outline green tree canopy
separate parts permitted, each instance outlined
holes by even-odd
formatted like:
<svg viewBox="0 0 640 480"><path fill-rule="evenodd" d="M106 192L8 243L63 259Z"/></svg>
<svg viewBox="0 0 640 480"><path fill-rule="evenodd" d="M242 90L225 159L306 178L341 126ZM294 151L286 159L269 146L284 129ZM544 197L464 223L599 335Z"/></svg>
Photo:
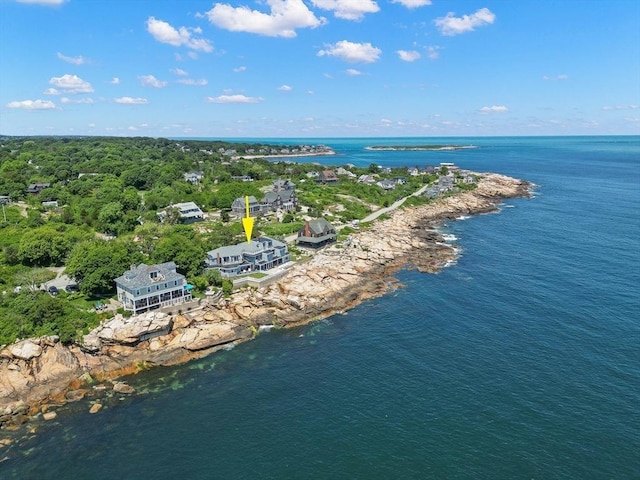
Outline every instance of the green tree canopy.
<svg viewBox="0 0 640 480"><path fill-rule="evenodd" d="M121 241L107 241L99 239L79 243L72 251L67 264L66 273L77 281L81 292L88 295L111 292L115 290L114 279L122 275L133 264L140 263L142 257L135 250L135 245Z"/></svg>

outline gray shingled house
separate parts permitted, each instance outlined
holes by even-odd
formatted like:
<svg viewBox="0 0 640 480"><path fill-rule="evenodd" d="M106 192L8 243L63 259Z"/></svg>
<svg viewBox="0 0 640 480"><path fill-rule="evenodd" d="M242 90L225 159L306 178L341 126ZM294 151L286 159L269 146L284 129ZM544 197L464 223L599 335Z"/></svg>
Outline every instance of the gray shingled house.
<svg viewBox="0 0 640 480"><path fill-rule="evenodd" d="M154 265L141 264L133 267L115 280L118 299L122 304L124 309L137 314L153 309L185 302L191 300L191 287L186 281L186 277L176 272L176 265L173 261Z"/></svg>
<svg viewBox="0 0 640 480"><path fill-rule="evenodd" d="M304 246L319 247L334 241L337 239L337 234L335 229L325 218L318 218L318 219L307 221L303 227L298 233L296 243Z"/></svg>
<svg viewBox="0 0 640 480"><path fill-rule="evenodd" d="M219 270L223 277L233 277L237 275L254 271L267 271L279 265L286 263L290 260L290 255L288 251L287 245L283 242L267 237L261 237L250 242L244 242L234 245L225 246L209 251L206 256L205 263L207 268Z"/></svg>

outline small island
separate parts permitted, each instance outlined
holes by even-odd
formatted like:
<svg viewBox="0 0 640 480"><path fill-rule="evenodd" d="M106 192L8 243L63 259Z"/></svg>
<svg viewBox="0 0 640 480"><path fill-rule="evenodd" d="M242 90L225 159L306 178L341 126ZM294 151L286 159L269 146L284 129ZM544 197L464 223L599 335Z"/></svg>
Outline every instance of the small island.
<svg viewBox="0 0 640 480"><path fill-rule="evenodd" d="M471 145L421 145L417 146L401 145L394 145L392 146L371 146L365 147L365 150L382 151L450 151L466 149L473 149L478 147Z"/></svg>

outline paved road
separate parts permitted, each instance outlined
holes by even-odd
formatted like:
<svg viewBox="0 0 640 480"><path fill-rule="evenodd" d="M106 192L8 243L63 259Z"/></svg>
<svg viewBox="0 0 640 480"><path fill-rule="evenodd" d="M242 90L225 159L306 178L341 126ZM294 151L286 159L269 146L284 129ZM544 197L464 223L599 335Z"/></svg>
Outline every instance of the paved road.
<svg viewBox="0 0 640 480"><path fill-rule="evenodd" d="M422 194L427 189L428 185L425 185L410 195L402 198L398 200L388 207L384 207L370 214L364 218L359 221L362 222L368 222L372 221L376 219L380 216L387 213L392 211L398 208L411 196L418 196ZM297 233L295 233L285 237L285 241L288 243L294 242L297 237ZM335 227L337 231L348 225L341 225L336 227Z"/></svg>
<svg viewBox="0 0 640 480"><path fill-rule="evenodd" d="M401 206L410 196L417 196L422 194L426 189L429 185L425 185L418 189L417 191L406 197L401 198L388 207L382 208L372 213L361 220L361 222L369 222L374 220L381 215L385 214L394 210Z"/></svg>

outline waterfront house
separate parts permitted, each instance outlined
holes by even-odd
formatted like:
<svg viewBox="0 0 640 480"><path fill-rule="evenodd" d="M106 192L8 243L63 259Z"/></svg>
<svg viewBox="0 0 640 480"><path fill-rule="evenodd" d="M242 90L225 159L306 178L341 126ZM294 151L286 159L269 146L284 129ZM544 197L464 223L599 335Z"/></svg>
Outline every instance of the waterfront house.
<svg viewBox="0 0 640 480"><path fill-rule="evenodd" d="M335 229L325 218L318 218L318 219L307 221L299 232L296 241L297 244L313 247L319 247L335 241L337 238L337 234Z"/></svg>
<svg viewBox="0 0 640 480"><path fill-rule="evenodd" d="M158 212L157 214L161 222L163 222L167 216L167 209L177 209L180 220L183 223L191 223L203 220L204 218L204 212L193 202L184 202L182 203L172 204L165 210Z"/></svg>
<svg viewBox="0 0 640 480"><path fill-rule="evenodd" d="M125 310L137 314L153 309L185 302L191 300L191 286L186 281L186 277L176 272L176 264L171 262L154 265L140 264L129 269L121 276L115 279L118 299Z"/></svg>
<svg viewBox="0 0 640 480"><path fill-rule="evenodd" d="M219 270L221 275L227 278L254 271L258 271L265 272L279 265L286 263L290 260L290 256L286 243L267 237L261 237L250 242L244 242L234 245L225 246L209 251L206 256L205 260L206 268Z"/></svg>

